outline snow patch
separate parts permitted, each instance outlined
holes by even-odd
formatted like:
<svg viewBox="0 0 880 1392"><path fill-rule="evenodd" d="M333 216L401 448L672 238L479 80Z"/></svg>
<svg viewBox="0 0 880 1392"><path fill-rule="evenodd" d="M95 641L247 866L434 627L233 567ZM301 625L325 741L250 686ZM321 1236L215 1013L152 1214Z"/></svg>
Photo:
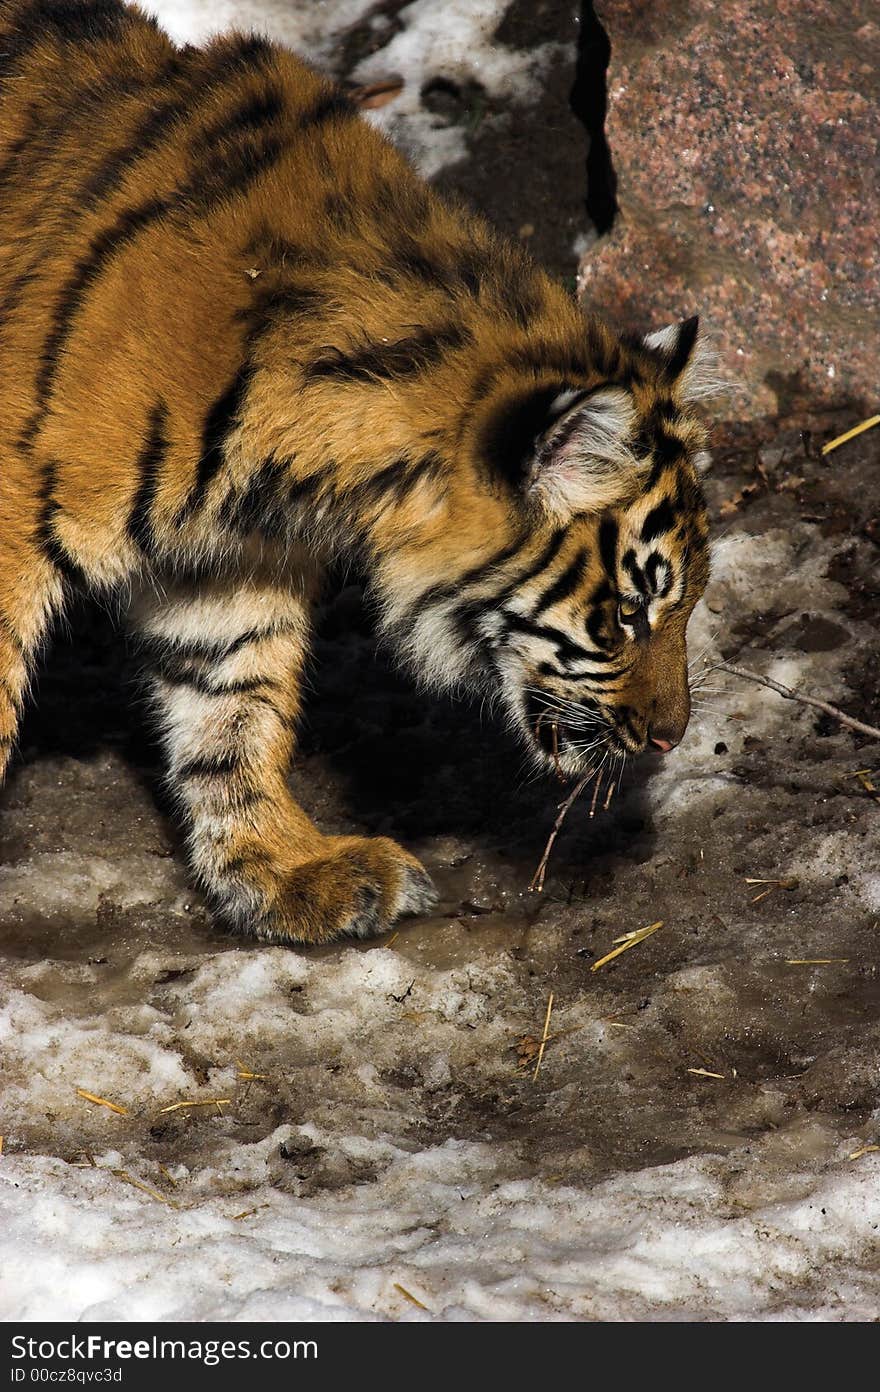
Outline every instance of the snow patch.
<svg viewBox="0 0 880 1392"><path fill-rule="evenodd" d="M354 75L359 82L370 82L392 75L404 78L404 89L394 102L369 114L370 121L402 145L425 177L430 177L466 156L467 125L445 125L424 105L423 94L430 81L438 79L453 83L460 89L478 84L489 97L503 97L506 108L524 105L539 98L543 78L565 49L550 42L528 51L513 50L495 41L493 36L510 5L509 0L415 0L397 15L404 27L388 44L361 62Z"/></svg>

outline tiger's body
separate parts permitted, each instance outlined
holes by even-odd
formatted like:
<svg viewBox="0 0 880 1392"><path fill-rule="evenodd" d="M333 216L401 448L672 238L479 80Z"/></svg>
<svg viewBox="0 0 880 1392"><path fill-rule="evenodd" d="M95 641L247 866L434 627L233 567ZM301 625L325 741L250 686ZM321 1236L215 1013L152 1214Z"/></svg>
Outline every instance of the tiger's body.
<svg viewBox="0 0 880 1392"><path fill-rule="evenodd" d="M125 605L150 667L151 698L196 874L223 920L269 941L317 941L376 932L432 902L431 883L418 861L389 839L325 836L293 801L287 785L312 608L328 560L356 556L368 572L381 628L424 683L483 687L498 696L540 760L577 772L600 741L616 752L677 743L688 717L684 626L707 578L706 517L694 464L706 434L687 402L700 390L695 322L628 344L582 313L522 252L434 195L333 86L285 51L258 38L229 35L200 50L175 48L150 19L114 0L0 0L0 776L11 754L36 654L74 587L111 591Z"/></svg>

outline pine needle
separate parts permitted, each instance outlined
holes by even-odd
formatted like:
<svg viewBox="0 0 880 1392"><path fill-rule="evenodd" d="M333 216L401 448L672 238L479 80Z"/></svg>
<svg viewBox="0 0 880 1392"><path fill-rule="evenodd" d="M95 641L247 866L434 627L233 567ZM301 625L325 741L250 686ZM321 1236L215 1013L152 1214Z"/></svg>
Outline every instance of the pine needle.
<svg viewBox="0 0 880 1392"><path fill-rule="evenodd" d="M129 1115L128 1109L122 1106L90 1092L82 1088L77 1088L76 1092L78 1096L96 1105L102 1106L115 1113L121 1115Z"/></svg>
<svg viewBox="0 0 880 1392"><path fill-rule="evenodd" d="M430 1313L429 1308L425 1305L400 1284L394 1281L393 1286L404 1298L418 1308L426 1312Z"/></svg>
<svg viewBox="0 0 880 1392"><path fill-rule="evenodd" d="M616 940L620 943L607 954L591 965L591 972L595 972L603 966L624 952L637 945L656 932L664 925L664 921L660 920L644 928L624 936L624 941Z"/></svg>
<svg viewBox="0 0 880 1392"><path fill-rule="evenodd" d="M827 958L825 959L785 959L785 964L790 965L824 965L838 963L848 963L851 959L837 958Z"/></svg>
<svg viewBox="0 0 880 1392"><path fill-rule="evenodd" d="M112 1172L115 1177L144 1192L156 1201L175 1209L179 1208L177 1204L157 1190L142 1182L125 1170L113 1170Z"/></svg>
<svg viewBox="0 0 880 1392"><path fill-rule="evenodd" d="M160 1109L159 1114L164 1114L187 1108L195 1107L231 1105L233 1099L214 1098L210 1099L181 1101L167 1106Z"/></svg>
<svg viewBox="0 0 880 1392"><path fill-rule="evenodd" d="M552 991L549 996L543 1031L534 1072L533 1077L534 1082L537 1078L549 1037L549 1027L554 998Z"/></svg>
<svg viewBox="0 0 880 1392"><path fill-rule="evenodd" d="M694 1068L692 1067L687 1069L687 1072L694 1075L713 1079L724 1080L726 1076L716 1072L712 1072L704 1068Z"/></svg>
<svg viewBox="0 0 880 1392"><path fill-rule="evenodd" d="M238 1070L237 1075L240 1079L249 1081L258 1080L268 1080L270 1075L254 1072L245 1064L240 1059L236 1058L235 1060Z"/></svg>
<svg viewBox="0 0 880 1392"><path fill-rule="evenodd" d="M880 413L862 422L841 435L831 440L822 447L822 454L827 455L845 443L872 428L880 424Z"/></svg>

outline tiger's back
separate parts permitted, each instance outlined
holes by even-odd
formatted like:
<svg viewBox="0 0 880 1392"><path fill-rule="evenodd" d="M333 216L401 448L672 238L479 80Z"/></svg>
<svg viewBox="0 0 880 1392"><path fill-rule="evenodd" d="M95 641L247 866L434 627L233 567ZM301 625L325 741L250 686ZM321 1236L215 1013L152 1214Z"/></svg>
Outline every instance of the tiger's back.
<svg viewBox="0 0 880 1392"><path fill-rule="evenodd" d="M376 931L431 900L419 862L389 841L324 837L292 801L286 785L312 601L328 555L356 554L366 562L383 625L421 677L435 684L493 686L528 738L552 709L555 732L573 725L558 703L576 699L585 727L600 726L625 747L674 744L687 722L683 627L706 578L706 520L693 462L706 437L687 400L699 387L694 324L643 343L623 342L576 307L521 251L433 194L336 89L288 52L253 36L224 36L203 49L176 49L151 20L115 0L17 0L0 4L0 564L0 773L12 748L36 648L75 584L136 592L132 618L152 667L152 695L197 874L225 919L270 940L309 940ZM569 738L560 757L574 772L584 740Z"/></svg>

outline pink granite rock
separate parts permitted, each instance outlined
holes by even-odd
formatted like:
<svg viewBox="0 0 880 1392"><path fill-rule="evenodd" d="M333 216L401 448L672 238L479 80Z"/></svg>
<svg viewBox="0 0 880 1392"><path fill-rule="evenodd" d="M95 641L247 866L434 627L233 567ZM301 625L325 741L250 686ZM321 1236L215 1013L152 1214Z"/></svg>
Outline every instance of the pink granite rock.
<svg viewBox="0 0 880 1392"><path fill-rule="evenodd" d="M880 27L876 0L664 0L597 0L596 9L611 39L607 133L618 180L619 214L612 231L589 250L581 264L579 286L584 302L631 327L646 330L698 311L720 350L724 375L745 387L732 413L752 419L777 414L808 417L836 409L867 412L880 408Z"/></svg>

